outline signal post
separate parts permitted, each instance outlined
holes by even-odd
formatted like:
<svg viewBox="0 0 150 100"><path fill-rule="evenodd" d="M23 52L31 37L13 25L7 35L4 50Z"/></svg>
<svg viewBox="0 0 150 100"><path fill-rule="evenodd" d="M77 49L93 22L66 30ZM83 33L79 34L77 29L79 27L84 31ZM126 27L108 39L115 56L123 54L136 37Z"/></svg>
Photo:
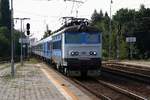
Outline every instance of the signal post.
<svg viewBox="0 0 150 100"><path fill-rule="evenodd" d="M20 20L21 24L21 53L20 58L21 66L23 66L23 32L24 34L23 29L23 21L25 20L29 20L31 18L15 18L13 19ZM30 30L30 25L31 24L27 23L27 35L30 34L30 33L29 28Z"/></svg>

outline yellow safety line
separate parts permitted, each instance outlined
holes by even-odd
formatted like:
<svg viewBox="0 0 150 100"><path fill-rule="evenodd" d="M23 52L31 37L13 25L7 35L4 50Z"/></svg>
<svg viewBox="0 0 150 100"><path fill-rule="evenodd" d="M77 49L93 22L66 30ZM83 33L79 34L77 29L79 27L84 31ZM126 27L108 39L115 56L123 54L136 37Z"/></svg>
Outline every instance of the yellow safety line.
<svg viewBox="0 0 150 100"><path fill-rule="evenodd" d="M65 85L63 86L60 81L59 82L56 78L55 80L54 77L52 77L48 71L46 69L42 68L41 69L43 72L47 77L56 87L60 92L63 96L64 94L64 97L68 100L79 100L77 96L72 93Z"/></svg>

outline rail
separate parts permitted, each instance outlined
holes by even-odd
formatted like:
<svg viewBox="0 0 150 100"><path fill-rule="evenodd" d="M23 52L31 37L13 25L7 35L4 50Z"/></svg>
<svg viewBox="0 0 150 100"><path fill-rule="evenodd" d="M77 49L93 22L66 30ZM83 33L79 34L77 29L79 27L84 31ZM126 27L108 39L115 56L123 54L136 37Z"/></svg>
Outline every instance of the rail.
<svg viewBox="0 0 150 100"><path fill-rule="evenodd" d="M134 64L134 67L130 65L126 64L111 63L105 63L105 64L103 63L102 71L105 72L107 72L116 74L130 78L140 81L148 83L150 83L150 70L143 67L139 68L139 67L137 68Z"/></svg>
<svg viewBox="0 0 150 100"><path fill-rule="evenodd" d="M93 79L93 78L90 80L88 81L84 81L84 82L80 80L74 78L73 80L72 78L73 81L84 88L88 91L92 93L94 95L103 100L113 100L121 98L127 99L128 100L128 99L141 100L147 100L147 99L143 97L131 92L132 91L125 90L112 84L96 79ZM92 84L91 81L91 80L92 80Z"/></svg>
<svg viewBox="0 0 150 100"><path fill-rule="evenodd" d="M11 59L11 57L0 57L0 64L6 63L10 63ZM14 59L15 62L18 62L20 58L18 57L20 56L15 56Z"/></svg>

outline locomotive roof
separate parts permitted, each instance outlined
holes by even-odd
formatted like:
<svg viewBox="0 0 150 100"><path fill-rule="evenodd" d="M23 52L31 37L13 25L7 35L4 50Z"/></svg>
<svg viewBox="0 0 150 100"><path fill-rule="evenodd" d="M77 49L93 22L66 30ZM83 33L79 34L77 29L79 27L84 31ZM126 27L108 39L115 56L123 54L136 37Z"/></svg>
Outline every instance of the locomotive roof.
<svg viewBox="0 0 150 100"><path fill-rule="evenodd" d="M64 30L62 31L67 32L100 32L96 27L90 26L86 26L74 25L76 26L72 26L64 28Z"/></svg>
<svg viewBox="0 0 150 100"><path fill-rule="evenodd" d="M51 36L54 36L59 34L62 34L62 33L67 33L67 32L90 32L90 33L93 33L93 32L101 32L99 29L93 26L85 26L81 28L81 25L74 25L74 26L65 27L65 28L59 30L59 31L56 31ZM81 29L80 28L81 28Z"/></svg>
<svg viewBox="0 0 150 100"><path fill-rule="evenodd" d="M67 32L91 32L89 33L96 32L100 32L100 30L93 26L89 26L88 24L88 20L84 18L80 18L68 17L64 17L65 21L67 19L68 21L68 18L70 22L65 23L62 27L54 32L55 33L46 38L35 43L35 45L39 44L52 40L52 36L54 36L58 34L61 34Z"/></svg>
<svg viewBox="0 0 150 100"><path fill-rule="evenodd" d="M59 29L54 32L54 34L57 34L61 32L61 33L64 32L99 32L99 30L93 26L89 26L89 22L88 19L84 18L80 18L68 17L63 17L64 22L62 27L59 28Z"/></svg>

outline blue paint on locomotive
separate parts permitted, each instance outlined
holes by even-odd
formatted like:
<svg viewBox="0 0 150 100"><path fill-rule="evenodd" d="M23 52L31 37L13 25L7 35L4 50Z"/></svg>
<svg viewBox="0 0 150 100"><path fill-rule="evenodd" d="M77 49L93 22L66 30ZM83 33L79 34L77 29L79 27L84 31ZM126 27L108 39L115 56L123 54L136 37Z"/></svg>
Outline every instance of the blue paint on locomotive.
<svg viewBox="0 0 150 100"><path fill-rule="evenodd" d="M52 56L61 57L62 52L61 51L60 49L54 49L53 54L52 52Z"/></svg>
<svg viewBox="0 0 150 100"><path fill-rule="evenodd" d="M61 59L62 51L62 35L61 34L57 34L57 35L52 36L52 57L55 63L56 61L57 63L58 59Z"/></svg>

